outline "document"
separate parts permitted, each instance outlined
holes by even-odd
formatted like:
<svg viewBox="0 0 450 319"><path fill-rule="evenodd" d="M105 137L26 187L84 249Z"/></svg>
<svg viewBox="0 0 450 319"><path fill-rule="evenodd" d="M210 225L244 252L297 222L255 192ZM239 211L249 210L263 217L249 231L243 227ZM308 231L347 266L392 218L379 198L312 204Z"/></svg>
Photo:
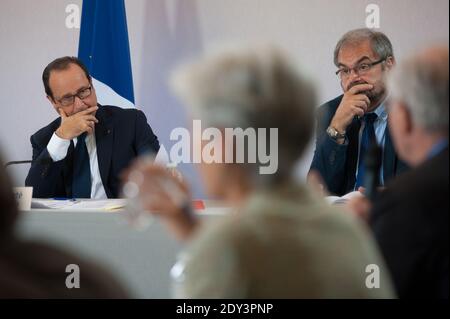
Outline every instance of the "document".
<svg viewBox="0 0 450 319"><path fill-rule="evenodd" d="M61 209L66 208L72 206L76 203L76 200L68 199L64 200L46 199L39 199L33 198L31 202L31 208L34 209Z"/></svg>
<svg viewBox="0 0 450 319"><path fill-rule="evenodd" d="M364 196L361 192L357 191L353 191L351 192L346 194L341 197L337 196L329 196L325 197L325 200L331 204L334 205L340 204L344 204L353 198L358 197L362 197Z"/></svg>
<svg viewBox="0 0 450 319"><path fill-rule="evenodd" d="M36 199L32 199L31 209L58 209L62 210L66 209L77 210L100 210L109 211L121 209L125 207L127 203L127 199L106 199L102 200L88 199Z"/></svg>

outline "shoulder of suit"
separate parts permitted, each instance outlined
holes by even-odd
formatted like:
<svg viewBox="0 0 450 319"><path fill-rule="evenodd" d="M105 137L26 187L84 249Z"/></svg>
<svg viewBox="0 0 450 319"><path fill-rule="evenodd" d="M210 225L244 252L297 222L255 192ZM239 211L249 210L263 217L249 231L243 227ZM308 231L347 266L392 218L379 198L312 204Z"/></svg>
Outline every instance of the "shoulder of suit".
<svg viewBox="0 0 450 319"><path fill-rule="evenodd" d="M324 121L324 124L328 125L335 113L342 99L343 95L339 96L326 102L318 107L317 112L317 117L320 121Z"/></svg>
<svg viewBox="0 0 450 319"><path fill-rule="evenodd" d="M343 97L343 95L341 95L337 97L322 104L319 108L325 110L323 109L334 110L332 111L336 110L340 103Z"/></svg>
<svg viewBox="0 0 450 319"><path fill-rule="evenodd" d="M56 118L56 119L44 127L40 129L32 135L32 139L33 138L39 141L43 139L50 138L59 126L60 124L60 118Z"/></svg>
<svg viewBox="0 0 450 319"><path fill-rule="evenodd" d="M448 191L449 174L448 161L448 148L440 154L416 167L409 170L399 175L385 186L390 190L390 195L399 198L405 198L408 202L413 198L428 196L433 198L438 197L447 197Z"/></svg>
<svg viewBox="0 0 450 319"><path fill-rule="evenodd" d="M441 154L430 160L398 176L386 185L386 190L382 192L374 205L372 212L371 224L375 224L380 218L384 218L384 225L393 225L401 220L406 225L420 229L432 229L432 233L436 234L446 232L448 237L448 203L449 182L448 159L448 149L446 154ZM387 223L386 219L392 221ZM421 225L417 227L414 225Z"/></svg>
<svg viewBox="0 0 450 319"><path fill-rule="evenodd" d="M116 116L136 116L137 112L138 113L143 111L133 108L122 108L117 106L105 105L100 105L99 108L98 112L104 113L105 115Z"/></svg>

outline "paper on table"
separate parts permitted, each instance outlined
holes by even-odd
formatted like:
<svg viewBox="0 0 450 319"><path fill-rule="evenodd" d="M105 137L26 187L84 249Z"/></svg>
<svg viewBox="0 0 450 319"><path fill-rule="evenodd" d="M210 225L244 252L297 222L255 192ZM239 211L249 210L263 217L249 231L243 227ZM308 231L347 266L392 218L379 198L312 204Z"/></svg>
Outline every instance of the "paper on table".
<svg viewBox="0 0 450 319"><path fill-rule="evenodd" d="M341 197L337 196L329 196L325 197L325 200L331 204L345 204L345 203L353 198L365 196L360 192L358 191L353 191Z"/></svg>
<svg viewBox="0 0 450 319"><path fill-rule="evenodd" d="M75 204L76 205L69 208L80 209L90 209L111 210L120 209L125 207L127 203L127 199L109 199L105 200L83 200L79 201Z"/></svg>
<svg viewBox="0 0 450 319"><path fill-rule="evenodd" d="M125 207L127 202L126 199L117 199L95 200L64 200L42 199L32 199L32 208L53 209L58 209L62 210L67 209L71 209L102 210L113 210L120 209Z"/></svg>
<svg viewBox="0 0 450 319"><path fill-rule="evenodd" d="M33 198L31 204L31 208L34 209L61 209L69 207L72 207L76 202L77 201L69 199L65 200L41 199L39 199Z"/></svg>

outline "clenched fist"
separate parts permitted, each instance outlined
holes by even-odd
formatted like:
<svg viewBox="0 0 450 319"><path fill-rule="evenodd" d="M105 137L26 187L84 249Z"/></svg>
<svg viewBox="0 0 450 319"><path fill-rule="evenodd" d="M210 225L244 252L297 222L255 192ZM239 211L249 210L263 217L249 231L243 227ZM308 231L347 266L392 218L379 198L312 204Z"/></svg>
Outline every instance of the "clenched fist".
<svg viewBox="0 0 450 319"><path fill-rule="evenodd" d="M352 121L355 116L363 116L369 107L371 103L367 95L363 93L372 89L373 89L373 85L369 84L357 84L345 92L341 102L337 109L335 114L331 122L330 126L331 126L341 133L345 132L347 127Z"/></svg>

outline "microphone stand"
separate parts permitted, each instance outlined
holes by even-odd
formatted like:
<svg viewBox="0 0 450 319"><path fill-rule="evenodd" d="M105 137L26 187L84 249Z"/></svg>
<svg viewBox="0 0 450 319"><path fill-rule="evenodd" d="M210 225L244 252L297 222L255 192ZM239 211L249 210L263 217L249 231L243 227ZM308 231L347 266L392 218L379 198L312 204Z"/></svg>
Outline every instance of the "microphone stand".
<svg viewBox="0 0 450 319"><path fill-rule="evenodd" d="M6 168L11 165L22 164L28 164L34 162L31 160L22 160L18 161L12 161L8 162L3 166Z"/></svg>
<svg viewBox="0 0 450 319"><path fill-rule="evenodd" d="M381 147L377 145L377 144L374 140L366 154L365 161L366 172L364 182L366 197L372 202L374 201L377 195L379 184L380 184L379 179L380 170L382 161L382 151Z"/></svg>

